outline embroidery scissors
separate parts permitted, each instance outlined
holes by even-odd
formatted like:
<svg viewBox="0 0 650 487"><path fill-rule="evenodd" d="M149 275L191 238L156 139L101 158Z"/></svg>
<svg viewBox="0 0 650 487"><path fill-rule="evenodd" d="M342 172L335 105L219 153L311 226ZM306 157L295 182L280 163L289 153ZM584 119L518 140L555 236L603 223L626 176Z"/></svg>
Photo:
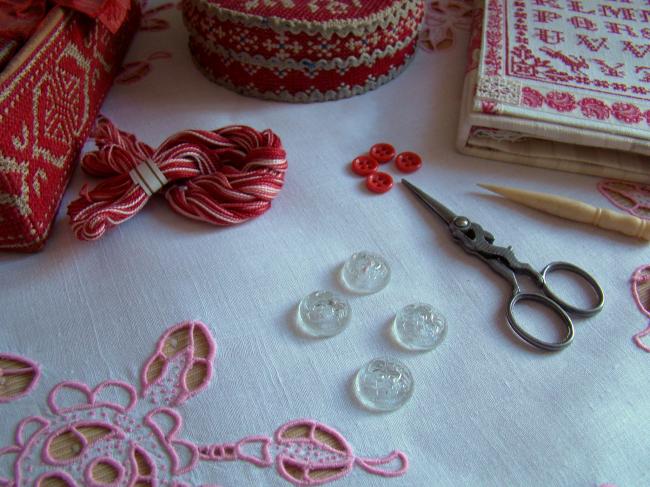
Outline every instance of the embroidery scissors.
<svg viewBox="0 0 650 487"><path fill-rule="evenodd" d="M604 293L597 281L587 272L574 264L563 262L551 262L541 272L537 272L530 264L520 262L515 256L512 248L493 245L495 237L476 223L464 216L457 215L442 204L403 178L402 183L411 191L433 212L445 221L454 240L464 250L487 263L491 269L508 281L512 286L512 293L506 309L506 315L509 326L520 338L535 348L547 351L558 351L568 346L574 338L574 325L568 313L583 317L593 316L602 310L604 302ZM556 342L550 342L539 339L528 332L519 324L514 315L515 304L524 301L534 301L543 305L559 316L567 331L562 339ZM548 274L559 270L569 272L584 280L594 292L597 303L591 308L582 308L571 305L556 295L549 287L546 279ZM516 275L525 275L531 278L540 292L523 292Z"/></svg>

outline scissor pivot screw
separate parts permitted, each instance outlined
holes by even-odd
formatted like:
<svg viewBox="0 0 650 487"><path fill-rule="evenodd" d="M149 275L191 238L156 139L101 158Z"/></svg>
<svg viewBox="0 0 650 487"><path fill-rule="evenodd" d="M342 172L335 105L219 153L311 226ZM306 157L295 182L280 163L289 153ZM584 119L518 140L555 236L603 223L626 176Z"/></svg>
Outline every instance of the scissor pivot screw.
<svg viewBox="0 0 650 487"><path fill-rule="evenodd" d="M453 222L455 226L462 229L468 227L470 224L469 219L465 217L459 216L454 219Z"/></svg>

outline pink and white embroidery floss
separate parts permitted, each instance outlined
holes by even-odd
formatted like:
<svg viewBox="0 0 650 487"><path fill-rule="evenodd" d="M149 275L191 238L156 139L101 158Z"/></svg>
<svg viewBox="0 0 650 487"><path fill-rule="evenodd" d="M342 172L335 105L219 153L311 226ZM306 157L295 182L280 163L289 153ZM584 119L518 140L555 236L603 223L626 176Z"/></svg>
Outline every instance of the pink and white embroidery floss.
<svg viewBox="0 0 650 487"><path fill-rule="evenodd" d="M68 210L73 231L79 240L94 240L99 238L109 229L135 216L156 192L164 188L164 195L173 210L189 218L221 226L227 226L245 222L266 212L283 186L287 164L286 153L278 136L270 130L258 131L246 126L234 125L211 131L201 130L186 130L170 136L156 150L140 141L132 134L121 131L105 117L99 117L94 136L98 149L85 155L80 166L90 175L109 178L90 190L84 185L79 197L69 205Z"/></svg>

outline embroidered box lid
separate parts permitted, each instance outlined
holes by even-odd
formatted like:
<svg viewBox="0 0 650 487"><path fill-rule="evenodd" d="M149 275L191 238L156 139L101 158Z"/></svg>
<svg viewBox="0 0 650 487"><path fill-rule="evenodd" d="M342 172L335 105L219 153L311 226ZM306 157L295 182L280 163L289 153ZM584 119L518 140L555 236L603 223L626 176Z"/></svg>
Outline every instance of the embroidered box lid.
<svg viewBox="0 0 650 487"><path fill-rule="evenodd" d="M231 20L253 25L289 30L295 33L300 32L330 36L335 33L342 36L352 33L359 35L381 28L385 28L390 24L396 22L403 16L403 12L416 6L419 2L411 0L266 0L198 0L218 12L222 20Z"/></svg>
<svg viewBox="0 0 650 487"><path fill-rule="evenodd" d="M218 83L243 94L287 101L320 101L356 95L377 87L393 78L403 70L414 54L424 7L423 0L313 0L306 2L287 0L242 1L230 0L183 0L183 8L185 23L190 33L190 47L195 61L204 74Z"/></svg>
<svg viewBox="0 0 650 487"><path fill-rule="evenodd" d="M628 0L624 2L602 2L558 0L539 0L535 2L516 0L486 0L476 95L473 102L473 112L485 112L487 107L496 114L588 129L650 140L650 8L646 0Z"/></svg>

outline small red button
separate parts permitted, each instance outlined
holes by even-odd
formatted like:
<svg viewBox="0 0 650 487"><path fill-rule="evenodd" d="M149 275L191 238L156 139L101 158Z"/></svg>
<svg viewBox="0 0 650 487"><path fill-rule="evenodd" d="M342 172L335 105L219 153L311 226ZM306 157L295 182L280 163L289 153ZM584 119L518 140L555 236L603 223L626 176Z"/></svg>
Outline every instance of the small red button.
<svg viewBox="0 0 650 487"><path fill-rule="evenodd" d="M396 152L395 148L391 145L387 143L379 143L372 146L369 153L373 157L380 163L386 163L392 160L395 156Z"/></svg>
<svg viewBox="0 0 650 487"><path fill-rule="evenodd" d="M352 171L356 174L360 176L367 176L371 174L376 171L379 165L376 159L367 155L363 155L356 158L352 161Z"/></svg>
<svg viewBox="0 0 650 487"><path fill-rule="evenodd" d="M366 177L366 185L369 190L375 193L384 193L388 191L392 188L393 184L393 179L388 173L382 172L375 172Z"/></svg>
<svg viewBox="0 0 650 487"><path fill-rule="evenodd" d="M402 152L397 156L396 161L396 166L398 170L404 173L411 173L417 171L422 165L422 161L421 157L417 154L413 152Z"/></svg>

